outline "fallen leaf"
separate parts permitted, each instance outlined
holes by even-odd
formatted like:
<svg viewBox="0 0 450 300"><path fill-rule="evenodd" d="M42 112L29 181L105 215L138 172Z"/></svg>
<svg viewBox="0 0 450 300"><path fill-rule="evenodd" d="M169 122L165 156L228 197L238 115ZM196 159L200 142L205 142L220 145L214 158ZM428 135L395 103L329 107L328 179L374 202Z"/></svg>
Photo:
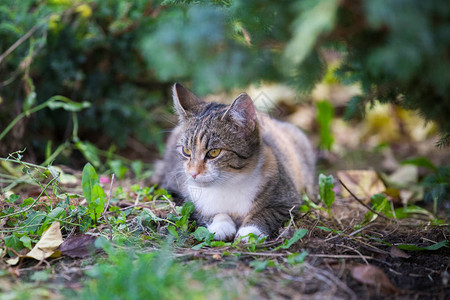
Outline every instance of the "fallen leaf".
<svg viewBox="0 0 450 300"><path fill-rule="evenodd" d="M417 184L419 175L418 172L418 167L414 165L404 165L400 167L395 171L395 172L385 178L389 184L391 186L398 188L405 188L411 185Z"/></svg>
<svg viewBox="0 0 450 300"><path fill-rule="evenodd" d="M375 266L371 265L357 265L351 269L351 274L355 280L368 285L374 286L382 292L387 293L393 292L397 294L398 290L390 281L383 271L379 268Z"/></svg>
<svg viewBox="0 0 450 300"><path fill-rule="evenodd" d="M61 244L60 249L62 255L68 256L72 258L83 258L88 256L94 253L96 248L94 244L97 237L92 235L83 234L81 235L72 236Z"/></svg>
<svg viewBox="0 0 450 300"><path fill-rule="evenodd" d="M55 253L56 249L63 243L62 235L60 229L60 222L54 222L43 234L41 238L31 251L24 255L20 255L14 258L8 259L7 262L8 264L13 265L17 264L20 258L33 258L40 261L51 256L57 256L58 251Z"/></svg>
<svg viewBox="0 0 450 300"><path fill-rule="evenodd" d="M37 260L41 260L50 257L54 252L63 242L62 235L60 229L60 222L54 222L43 234L39 241L31 251L24 256L33 258Z"/></svg>
<svg viewBox="0 0 450 300"><path fill-rule="evenodd" d="M398 196L404 205L414 203L423 199L424 189L419 183L419 172L417 166L407 164L409 165L404 165L398 168L395 172L390 175L381 175L383 179L391 190L398 190Z"/></svg>
<svg viewBox="0 0 450 300"><path fill-rule="evenodd" d="M384 184L381 180L376 172L371 170L349 170L347 171L338 171L337 176L340 181L357 197L367 203L370 201L370 197L376 194L384 192L386 188ZM349 197L350 193L344 188L342 188L341 195L344 197Z"/></svg>
<svg viewBox="0 0 450 300"><path fill-rule="evenodd" d="M410 258L411 256L405 252L398 248L394 246L390 248L390 256L396 258Z"/></svg>
<svg viewBox="0 0 450 300"><path fill-rule="evenodd" d="M18 257L14 257L6 260L6 263L10 265L16 265L19 261L21 256L16 256Z"/></svg>

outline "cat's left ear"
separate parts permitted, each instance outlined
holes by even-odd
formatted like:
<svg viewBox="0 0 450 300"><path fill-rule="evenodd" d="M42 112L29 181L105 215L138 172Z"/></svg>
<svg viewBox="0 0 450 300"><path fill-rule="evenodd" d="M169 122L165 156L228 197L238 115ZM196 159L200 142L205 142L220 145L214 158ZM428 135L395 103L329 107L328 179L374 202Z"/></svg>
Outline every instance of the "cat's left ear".
<svg viewBox="0 0 450 300"><path fill-rule="evenodd" d="M194 111L195 107L199 105L205 103L201 100L189 90L180 84L176 82L173 86L173 97L174 107L177 113L181 118L186 117L189 113Z"/></svg>
<svg viewBox="0 0 450 300"><path fill-rule="evenodd" d="M255 108L252 99L246 93L242 93L236 98L222 117L222 120L228 117L232 119L235 123L242 127L245 127L252 131L254 130L257 122L257 118Z"/></svg>

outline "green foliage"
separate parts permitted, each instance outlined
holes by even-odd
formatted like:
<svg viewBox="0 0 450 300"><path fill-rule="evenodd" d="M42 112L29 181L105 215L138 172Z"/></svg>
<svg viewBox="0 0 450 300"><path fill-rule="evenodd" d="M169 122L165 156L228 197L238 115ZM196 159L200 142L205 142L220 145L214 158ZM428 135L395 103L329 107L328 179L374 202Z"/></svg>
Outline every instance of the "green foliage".
<svg viewBox="0 0 450 300"><path fill-rule="evenodd" d="M28 114L55 94L68 97L78 104L89 102L92 106L79 112L80 122L67 123L67 116L75 107L61 103L56 106L68 112L62 113L48 109L40 110L35 116L14 125L28 129L5 135L0 151L13 151L18 141L43 156L49 138L41 132L51 132L55 144L59 145L67 141L71 126L79 126L79 140L98 143L98 136L105 136L101 146L114 144L124 148L131 138L163 150L161 129L164 121L162 116L170 102L169 87L174 81L188 82L198 94L243 86L260 81L288 81L301 92L309 92L328 73L323 54L324 50L337 52L341 58L339 67L333 74L337 81L360 85L363 93L349 101L347 116L363 115L367 103L375 101L400 103L405 108L417 110L428 120L437 121L444 135L443 145L450 142L450 127L447 117L450 113L449 101L450 61L448 54L450 38L446 33L449 25L450 5L444 1L405 0L386 3L366 0L357 2L332 0L295 2L267 0L205 1L112 1L90 0L69 1L5 0L0 5L0 62L4 76L0 82L0 128L6 128L16 114ZM98 167L97 159L86 142L76 145L94 166Z"/></svg>
<svg viewBox="0 0 450 300"><path fill-rule="evenodd" d="M333 176L331 175L327 176L323 174L319 174L319 196L322 201L323 201L327 208L329 210L335 199L335 194L333 190L334 186L333 180L334 180Z"/></svg>
<svg viewBox="0 0 450 300"><path fill-rule="evenodd" d="M333 135L331 129L331 123L333 119L334 115L334 108L330 102L326 101L321 101L317 103L317 120L319 124L320 131L320 138L319 147L324 150L331 150L334 140Z"/></svg>
<svg viewBox="0 0 450 300"><path fill-rule="evenodd" d="M434 214L437 214L437 209L438 201L444 201L450 199L450 166L437 166L427 159L422 157L417 157L419 158L414 158L403 161L402 164L411 164L416 166L423 167L427 168L431 173L426 176L421 182L421 185L425 187L425 191L426 193L424 199L428 201L433 201L434 207Z"/></svg>
<svg viewBox="0 0 450 300"><path fill-rule="evenodd" d="M415 245L411 244L400 244L395 246L398 248L404 250L420 251L429 250L433 251L434 250L438 250L443 247L450 247L450 242L446 241L448 240L443 240L443 241L436 243L426 247L419 247Z"/></svg>
<svg viewBox="0 0 450 300"><path fill-rule="evenodd" d="M292 253L287 257L287 261L290 265L294 265L303 263L308 254L308 252L307 251L303 251L300 253Z"/></svg>
<svg viewBox="0 0 450 300"><path fill-rule="evenodd" d="M249 263L249 266L253 268L256 272L260 272L264 270L268 267L274 267L277 265L275 261L270 259L266 260L254 260Z"/></svg>
<svg viewBox="0 0 450 300"><path fill-rule="evenodd" d="M105 261L101 262L92 269L86 272L91 279L87 281L82 298L87 299L178 299L181 294L183 299L210 299L214 290L215 299L220 296L221 289L216 289L222 285L212 272L203 270L197 265L192 263L182 264L174 260L173 255L165 249L159 251L147 253L139 253L116 249L110 245L102 245L103 249L107 251L108 257Z"/></svg>
<svg viewBox="0 0 450 300"><path fill-rule="evenodd" d="M97 173L92 165L88 163L83 169L82 178L82 184L83 194L88 204L87 208L87 212L92 220L93 220L95 224L103 211L106 201L106 196L100 184Z"/></svg>
<svg viewBox="0 0 450 300"><path fill-rule="evenodd" d="M285 240L284 243L276 248L275 248L276 250L281 248L282 249L288 249L295 243L301 239L307 234L308 230L306 229L299 229L297 230L296 230L292 238L288 239Z"/></svg>
<svg viewBox="0 0 450 300"><path fill-rule="evenodd" d="M450 37L447 33L449 24L450 8L449 3L440 1L429 1L425 3L419 0L397 1L388 3L367 0L353 3L346 1L340 4L337 20L332 30L321 32L327 36L311 47L311 51L331 44L334 48L343 49L343 60L337 74L344 82L359 82L362 88L363 95L354 98L349 104L348 110L352 116L362 113L366 103L375 101L397 103L408 109L417 110L428 120L436 121L443 133L443 144L449 144L450 123L447 117L450 112L450 103L449 98L450 86L446 83L450 82L450 60L448 54Z"/></svg>

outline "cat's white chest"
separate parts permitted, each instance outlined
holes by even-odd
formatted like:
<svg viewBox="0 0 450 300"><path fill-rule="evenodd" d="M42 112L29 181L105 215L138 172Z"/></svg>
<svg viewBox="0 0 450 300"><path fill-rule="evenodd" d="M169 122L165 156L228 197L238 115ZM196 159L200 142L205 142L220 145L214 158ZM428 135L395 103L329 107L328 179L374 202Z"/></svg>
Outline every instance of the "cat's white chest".
<svg viewBox="0 0 450 300"><path fill-rule="evenodd" d="M253 202L258 193L260 181L261 180L259 176L250 176L247 174L237 174L236 176L224 184L205 187L201 187L193 185L189 185L188 188L190 198L201 213L206 216L214 216L222 213L242 217L247 216L251 208Z"/></svg>

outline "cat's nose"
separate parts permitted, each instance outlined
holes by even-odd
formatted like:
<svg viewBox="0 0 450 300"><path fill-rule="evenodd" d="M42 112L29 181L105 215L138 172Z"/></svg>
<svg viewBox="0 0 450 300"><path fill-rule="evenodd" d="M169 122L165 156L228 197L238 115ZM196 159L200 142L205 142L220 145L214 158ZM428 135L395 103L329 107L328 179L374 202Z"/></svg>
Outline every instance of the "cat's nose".
<svg viewBox="0 0 450 300"><path fill-rule="evenodd" d="M192 170L194 171L189 171L189 173L192 177L193 179L197 179L196 178L200 173L196 170Z"/></svg>

